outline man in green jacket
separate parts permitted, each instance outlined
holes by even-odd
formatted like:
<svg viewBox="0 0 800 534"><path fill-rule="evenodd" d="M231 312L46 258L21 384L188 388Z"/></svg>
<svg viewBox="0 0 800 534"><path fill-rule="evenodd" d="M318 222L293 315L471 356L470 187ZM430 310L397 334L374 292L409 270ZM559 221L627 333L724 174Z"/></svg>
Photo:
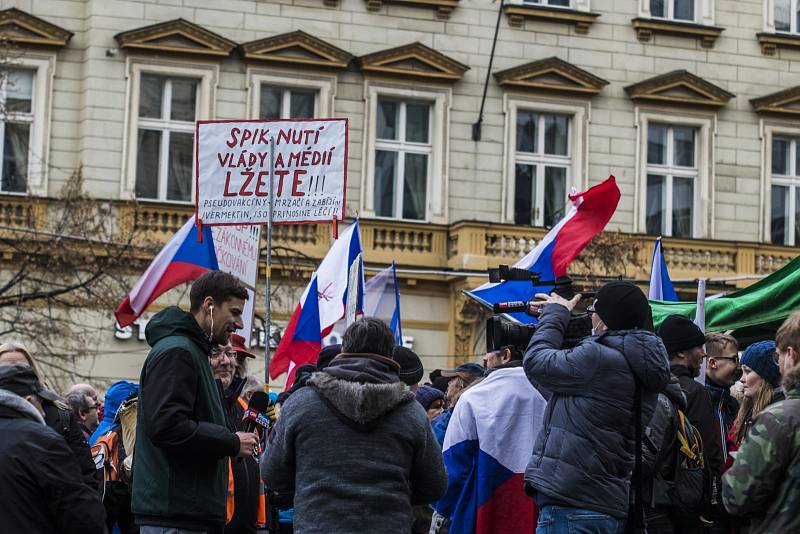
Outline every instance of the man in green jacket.
<svg viewBox="0 0 800 534"><path fill-rule="evenodd" d="M195 280L190 293L190 313L175 307L165 308L149 321L145 333L151 349L141 372L133 476L132 509L142 534L180 533L222 533L226 519L227 456L250 456L257 443L256 434L228 431L222 406L222 392L213 377L208 358L212 346L227 343L231 333L242 327L242 313L247 292L237 279L227 273L212 271Z"/></svg>
<svg viewBox="0 0 800 534"><path fill-rule="evenodd" d="M723 477L722 494L724 505L731 514L750 518L750 534L800 532L800 438L800 312L796 312L783 323L776 336L777 354L787 399L769 406L756 417L748 435L740 447L732 467Z"/></svg>

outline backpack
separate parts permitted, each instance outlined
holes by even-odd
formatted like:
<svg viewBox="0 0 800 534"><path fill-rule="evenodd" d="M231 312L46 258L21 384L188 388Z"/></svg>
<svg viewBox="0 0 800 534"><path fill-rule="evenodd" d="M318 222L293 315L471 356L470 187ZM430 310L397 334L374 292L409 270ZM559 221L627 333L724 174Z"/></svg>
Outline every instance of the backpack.
<svg viewBox="0 0 800 534"><path fill-rule="evenodd" d="M697 428L691 424L684 412L673 404L673 415L675 431L674 437L667 450L674 453L674 463L671 480L664 479L661 473L661 468L665 459L673 456L668 454L662 454L657 463L655 485L653 498L654 504L669 506L676 512L682 515L690 514L698 509L704 501L705 479L705 470L702 439Z"/></svg>
<svg viewBox="0 0 800 534"><path fill-rule="evenodd" d="M121 426L120 430L124 449L126 456L123 460L122 465L122 469L126 480L131 482L132 476L134 453L136 438L137 410L138 396L134 396L125 400L120 406L117 413L117 417Z"/></svg>
<svg viewBox="0 0 800 534"><path fill-rule="evenodd" d="M125 453L121 448L121 443L120 432L117 430L112 430L99 437L91 448L92 455L95 465L98 470L103 469L103 489L110 482L116 482L122 480L121 473L121 460L124 460Z"/></svg>

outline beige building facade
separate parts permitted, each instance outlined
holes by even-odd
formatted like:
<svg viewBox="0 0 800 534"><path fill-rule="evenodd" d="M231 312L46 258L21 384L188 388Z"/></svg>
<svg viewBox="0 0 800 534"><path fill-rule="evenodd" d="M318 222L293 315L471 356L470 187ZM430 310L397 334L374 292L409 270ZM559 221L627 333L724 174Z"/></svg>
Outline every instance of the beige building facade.
<svg viewBox="0 0 800 534"><path fill-rule="evenodd" d="M405 331L430 368L447 366L480 353L481 323L486 313L460 292L485 280L480 271L522 257L564 212L566 194L573 188L583 190L614 174L623 196L608 229L621 231L636 249L637 264L619 274L645 280L655 236L662 235L673 279L710 278L741 286L778 268L795 256L800 234L800 38L797 0L516 0L503 3L480 0L2 0L0 31L7 46L7 85L2 89L4 165L0 182L0 200L9 211L23 196L53 199L73 171L82 165L86 191L124 210L137 199L143 222L138 231L165 242L194 209L194 120L346 116L350 125L346 213L361 217L366 266L377 269L397 260L400 272ZM290 295L295 294L330 243L330 228L322 226L280 227L276 242L289 251L284 260L305 275L277 266ZM132 361L121 366L93 359L81 372L109 378L132 378L147 346L134 334L116 333L110 311L91 319L108 326L108 352L130 351ZM288 296L279 308L278 319L285 321L293 304ZM170 293L154 309L181 298Z"/></svg>

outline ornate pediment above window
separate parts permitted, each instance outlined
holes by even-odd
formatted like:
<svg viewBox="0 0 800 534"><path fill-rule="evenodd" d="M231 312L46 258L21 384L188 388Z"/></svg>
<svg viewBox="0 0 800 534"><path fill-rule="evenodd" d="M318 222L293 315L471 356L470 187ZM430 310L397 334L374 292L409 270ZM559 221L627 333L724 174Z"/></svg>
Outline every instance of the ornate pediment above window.
<svg viewBox="0 0 800 534"><path fill-rule="evenodd" d="M800 114L800 85L792 88L784 90L758 98L751 99L750 102L754 110L758 113L778 114L788 116L795 118Z"/></svg>
<svg viewBox="0 0 800 534"><path fill-rule="evenodd" d="M714 107L724 107L735 95L699 77L684 70L677 70L665 74L653 77L624 88L626 92L633 101L667 105L684 105Z"/></svg>
<svg viewBox="0 0 800 534"><path fill-rule="evenodd" d="M380 10L384 3L400 4L410 6L417 6L436 9L436 17L439 19L449 19L452 12L458 4L460 0L367 0L367 10L372 11L376 11ZM336 2L332 5L338 4L338 0L325 0L326 5L331 5L330 2Z"/></svg>
<svg viewBox="0 0 800 534"><path fill-rule="evenodd" d="M305 32L299 30L296 31L262 39L240 45L241 52L246 59L255 60L293 67L316 67L328 69L346 69L353 57L351 54Z"/></svg>
<svg viewBox="0 0 800 534"><path fill-rule="evenodd" d="M362 72L366 75L373 75L419 79L428 81L453 83L461 79L469 67L447 56L420 43L414 43L407 45L377 52L363 56L358 59Z"/></svg>
<svg viewBox="0 0 800 534"><path fill-rule="evenodd" d="M642 18L636 18L632 20L632 24L636 32L638 40L644 42L649 42L654 34L662 34L682 36L699 39L703 48L713 48L716 40L724 30L724 28L680 21Z"/></svg>
<svg viewBox="0 0 800 534"><path fill-rule="evenodd" d="M556 57L546 58L494 73L494 76L500 86L505 88L543 92L550 92L562 95L566 93L578 96L593 96L599 93L609 82Z"/></svg>
<svg viewBox="0 0 800 534"><path fill-rule="evenodd" d="M531 19L540 21L561 23L575 26L575 32L579 34L588 34L589 28L600 15L599 13L592 13L587 10L571 9L526 3L511 3L505 5L503 9L508 18L510 27L522 28L526 19Z"/></svg>
<svg viewBox="0 0 800 534"><path fill-rule="evenodd" d="M74 33L15 8L10 8L0 11L0 41L22 46L31 45L58 47L66 46Z"/></svg>
<svg viewBox="0 0 800 534"><path fill-rule="evenodd" d="M130 50L148 52L161 52L198 55L202 56L227 57L238 44L191 22L181 19L173 20L144 27L119 33L115 37L121 48Z"/></svg>

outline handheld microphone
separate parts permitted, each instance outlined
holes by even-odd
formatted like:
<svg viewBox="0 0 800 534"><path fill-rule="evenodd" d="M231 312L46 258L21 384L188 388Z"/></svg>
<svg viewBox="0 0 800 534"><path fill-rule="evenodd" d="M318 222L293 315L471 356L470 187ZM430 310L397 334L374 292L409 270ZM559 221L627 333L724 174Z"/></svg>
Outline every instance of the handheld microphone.
<svg viewBox="0 0 800 534"><path fill-rule="evenodd" d="M507 302L501 302L493 304L493 313L502 313L523 312L527 311L528 307L528 303L525 301L511 301Z"/></svg>
<svg viewBox="0 0 800 534"><path fill-rule="evenodd" d="M256 429L269 429L271 422L269 418L264 413L269 407L270 400L268 394L263 391L256 391L252 395L247 409L244 414L242 421L246 426L246 431L251 433L256 431Z"/></svg>

